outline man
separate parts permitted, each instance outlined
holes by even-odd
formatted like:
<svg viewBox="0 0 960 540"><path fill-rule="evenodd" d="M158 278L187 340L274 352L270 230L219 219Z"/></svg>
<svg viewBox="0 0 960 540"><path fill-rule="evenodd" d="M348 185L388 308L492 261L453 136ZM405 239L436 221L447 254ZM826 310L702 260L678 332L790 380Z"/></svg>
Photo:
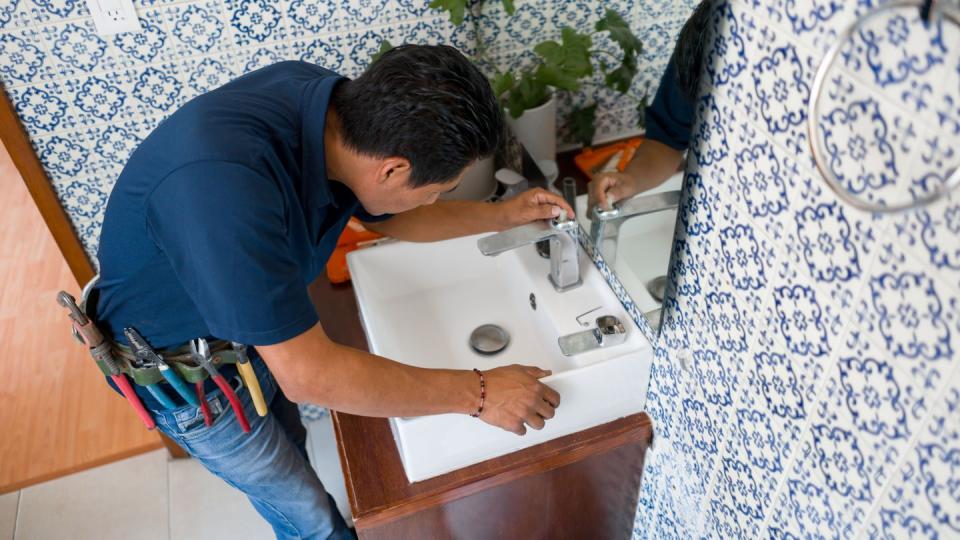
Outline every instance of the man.
<svg viewBox="0 0 960 540"><path fill-rule="evenodd" d="M252 431L245 435L216 387L207 381L204 392L217 412L212 427L205 427L198 409L183 402L169 411L139 386L137 391L161 429L211 471L244 492L281 538L348 538L353 537L306 460L305 433L293 402L307 402L354 414L373 416L412 416L447 413L478 414L480 420L523 436L527 426L540 430L559 404L560 396L537 380L550 373L535 367L511 366L480 372L416 368L334 343L325 334L306 288L321 273L346 222L354 215L377 231L402 240L429 241L509 228L572 211L562 198L539 189L505 203L437 202L438 195L456 188L467 166L495 151L503 130L500 108L485 77L455 49L443 46L402 46L387 52L354 81L304 62L285 62L257 70L187 103L157 127L132 155L111 195L104 220L99 255L101 273L94 316L113 338L123 342L122 327L135 326L155 348L171 351L200 336L256 346L251 358L271 413L262 418L253 412L249 391L236 386ZM235 367L226 365L221 372L236 384Z"/></svg>
<svg viewBox="0 0 960 540"><path fill-rule="evenodd" d="M699 90L699 79L702 63L703 40L707 34L707 25L710 14L710 0L703 0L681 30L676 46L662 78L654 100L646 110L646 130L644 143L640 145L631 161L623 171L598 174L589 185L589 208L598 204L607 209L617 202L658 186L674 175L683 164L684 152L688 149L694 117L694 102Z"/></svg>

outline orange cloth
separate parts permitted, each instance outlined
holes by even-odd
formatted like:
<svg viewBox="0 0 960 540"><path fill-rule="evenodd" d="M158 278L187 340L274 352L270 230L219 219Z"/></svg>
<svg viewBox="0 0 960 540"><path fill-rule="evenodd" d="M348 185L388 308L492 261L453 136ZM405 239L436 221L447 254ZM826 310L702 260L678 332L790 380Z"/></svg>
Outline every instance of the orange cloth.
<svg viewBox="0 0 960 540"><path fill-rule="evenodd" d="M643 138L637 137L628 140L596 148L587 147L574 158L575 165L587 176L588 180L592 180L595 172L606 164L619 153L617 171L623 171L632 158L636 150L643 143Z"/></svg>
<svg viewBox="0 0 960 540"><path fill-rule="evenodd" d="M355 218L351 218L338 240L337 245L326 265L326 271L330 282L337 284L348 282L350 277L346 256L349 252L365 247L374 241L383 238L384 236L369 230L364 227L360 221Z"/></svg>

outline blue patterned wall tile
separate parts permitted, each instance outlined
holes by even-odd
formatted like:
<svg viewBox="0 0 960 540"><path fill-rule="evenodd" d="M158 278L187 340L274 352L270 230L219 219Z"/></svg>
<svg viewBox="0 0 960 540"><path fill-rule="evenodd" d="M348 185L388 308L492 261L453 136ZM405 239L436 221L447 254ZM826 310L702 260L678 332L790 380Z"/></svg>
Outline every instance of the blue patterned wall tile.
<svg viewBox="0 0 960 540"><path fill-rule="evenodd" d="M673 51L681 29L686 20L685 16L684 18L673 18L650 24L644 28L643 37L643 51L639 58L640 64L648 64L660 62L664 55L664 51Z"/></svg>
<svg viewBox="0 0 960 540"><path fill-rule="evenodd" d="M937 448L943 487L932 488L935 501L909 505L931 481L916 475L917 465L906 465L897 478L899 463L913 457L912 438L929 415L931 405L956 369L955 336L960 334L960 309L952 227L955 199L902 217L872 217L846 207L827 189L812 166L805 137L805 104L817 58L839 28L869 6L820 0L762 0L728 3L715 17L708 44L708 73L716 95L703 100L695 133L686 200L681 202L682 226L676 236L672 291L666 302L660 363L670 361L669 369L654 368L648 410L667 419L679 444L661 455L660 482L674 482L669 461L681 463L696 441L715 441L723 452L710 477L709 503L692 512L673 498L679 490L666 486L656 492L661 501L649 523L666 523L686 532L703 522L702 537L853 538L863 530L875 538L954 536L949 524L950 485L958 471L950 450ZM951 123L925 109L917 112L915 99L933 79L928 72L904 82L905 96L883 94L864 84L863 76L838 71L836 78L849 84L826 90L823 110L837 109L841 99L873 98L885 123L898 167L920 175L953 167ZM752 318L747 351L720 363L736 367L737 400L725 412L685 406L699 405L692 376L675 367L677 357L692 346L723 353L714 306L703 295L728 293L743 316ZM848 152L858 138L877 134L869 126L831 133L840 152ZM884 168L884 160L864 157L848 163L876 176ZM713 435L677 433L694 418L701 429L717 429ZM723 269L739 248L742 254L763 254L738 261L739 267ZM750 295L762 274L770 293ZM917 486L911 499L898 486L912 482ZM898 55L920 55L917 45L907 45ZM886 489L891 501L872 511ZM696 268L699 288L689 284ZM658 538L656 528L643 537Z"/></svg>
<svg viewBox="0 0 960 540"><path fill-rule="evenodd" d="M903 111L841 74L836 74L825 86L825 95L821 100L820 136L827 152L828 165L848 191L868 201L894 203L908 201L928 193L944 182L948 171L960 164L960 155L956 150L960 136L940 129L932 129L928 126L936 126L936 120L922 113L911 113Z"/></svg>
<svg viewBox="0 0 960 540"><path fill-rule="evenodd" d="M171 49L180 56L191 56L218 50L231 46L226 27L224 6L219 2L198 2L189 4L175 6L165 11L164 15L170 36Z"/></svg>
<svg viewBox="0 0 960 540"><path fill-rule="evenodd" d="M28 130L40 134L46 134L59 128L65 121L69 104L58 94L58 86L54 84L46 84L37 86L13 88L9 89L11 102L17 111L21 121Z"/></svg>
<svg viewBox="0 0 960 540"><path fill-rule="evenodd" d="M633 0L633 2L623 2L625 11L629 13L634 13L646 20L656 20L671 19L685 21L692 11L700 2L700 0L682 0L666 3L655 0Z"/></svg>
<svg viewBox="0 0 960 540"><path fill-rule="evenodd" d="M837 62L851 71L860 79L912 113L932 113L956 132L960 131L957 90L960 86L960 60L957 56L960 30L940 18L927 28L920 20L917 9L899 9L884 17L874 19L857 31L844 50L842 60Z"/></svg>
<svg viewBox="0 0 960 540"><path fill-rule="evenodd" d="M960 474L960 391L955 377L924 428L917 443L910 451L900 470L896 474L896 481L884 495L866 530L870 537L885 540L899 538L951 538L960 535L960 497L957 492L956 481Z"/></svg>
<svg viewBox="0 0 960 540"><path fill-rule="evenodd" d="M930 275L928 267L912 256L906 253L894 242L884 243L876 268L871 275L858 311L861 327L868 339L878 344L898 363L934 387L950 373L957 362L957 337L960 333L960 297L954 289Z"/></svg>
<svg viewBox="0 0 960 540"><path fill-rule="evenodd" d="M5 86L9 87L26 83L36 80L41 80L46 72L44 67L47 57L46 52L41 48L42 44L34 37L20 33L2 33L0 37L0 56L9 60L0 65L0 78Z"/></svg>
<svg viewBox="0 0 960 540"><path fill-rule="evenodd" d="M225 8L226 12L225 31L229 36L235 46L248 46L281 41L288 36L280 6L267 0L227 0Z"/></svg>
<svg viewBox="0 0 960 540"><path fill-rule="evenodd" d="M0 8L0 29L4 26L24 27L50 23L59 20L83 18L90 16L85 0L11 0L6 3L5 9Z"/></svg>
<svg viewBox="0 0 960 540"><path fill-rule="evenodd" d="M852 347L842 352L826 386L823 399L817 406L804 452L787 481L786 498L793 496L796 486L824 485L822 491L843 527L845 537L863 524L868 510L902 458L912 435L918 428L924 414L923 404L916 401L916 380L884 358L864 354L863 349ZM808 534L818 530L814 523L802 520L802 512L773 519L774 527L796 530ZM789 507L802 509L805 503L796 498Z"/></svg>
<svg viewBox="0 0 960 540"><path fill-rule="evenodd" d="M903 246L914 254L920 260L936 269L956 290L960 290L960 244L956 240L960 235L960 196L955 194L929 207L905 215L894 227L894 231Z"/></svg>
<svg viewBox="0 0 960 540"><path fill-rule="evenodd" d="M67 179L77 176L83 169L90 156L90 152L84 147L68 138L56 135L37 139L34 143L37 153L47 172L53 181L60 179Z"/></svg>
<svg viewBox="0 0 960 540"><path fill-rule="evenodd" d="M549 19L550 24L557 29L566 26L574 28L581 32L593 32L595 23L603 16L603 11L609 7L600 2L596 2L591 0L577 0L575 1L561 2L556 6ZM651 34L645 33L645 38Z"/></svg>

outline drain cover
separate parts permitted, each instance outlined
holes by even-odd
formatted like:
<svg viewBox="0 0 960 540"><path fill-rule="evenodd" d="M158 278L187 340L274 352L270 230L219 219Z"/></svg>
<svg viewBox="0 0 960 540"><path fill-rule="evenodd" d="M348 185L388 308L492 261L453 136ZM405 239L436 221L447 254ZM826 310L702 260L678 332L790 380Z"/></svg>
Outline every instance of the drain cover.
<svg viewBox="0 0 960 540"><path fill-rule="evenodd" d="M665 291L667 284L667 276L663 275L655 278L648 283L647 286L648 291L657 302L663 302Z"/></svg>
<svg viewBox="0 0 960 540"><path fill-rule="evenodd" d="M477 352L484 355L493 355L502 351L509 344L510 338L509 334L502 327L492 324L486 324L478 327L470 334L469 343L472 349Z"/></svg>

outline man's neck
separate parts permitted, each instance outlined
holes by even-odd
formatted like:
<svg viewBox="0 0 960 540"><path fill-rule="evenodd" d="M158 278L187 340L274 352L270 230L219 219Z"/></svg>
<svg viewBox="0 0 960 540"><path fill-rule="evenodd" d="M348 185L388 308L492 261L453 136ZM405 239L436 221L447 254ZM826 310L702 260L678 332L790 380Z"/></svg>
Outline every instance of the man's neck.
<svg viewBox="0 0 960 540"><path fill-rule="evenodd" d="M349 150L343 145L340 133L340 122L339 117L331 107L327 112L325 120L324 131L324 156L327 178L333 180L349 185L349 181L344 173L346 169L345 165L349 158Z"/></svg>

